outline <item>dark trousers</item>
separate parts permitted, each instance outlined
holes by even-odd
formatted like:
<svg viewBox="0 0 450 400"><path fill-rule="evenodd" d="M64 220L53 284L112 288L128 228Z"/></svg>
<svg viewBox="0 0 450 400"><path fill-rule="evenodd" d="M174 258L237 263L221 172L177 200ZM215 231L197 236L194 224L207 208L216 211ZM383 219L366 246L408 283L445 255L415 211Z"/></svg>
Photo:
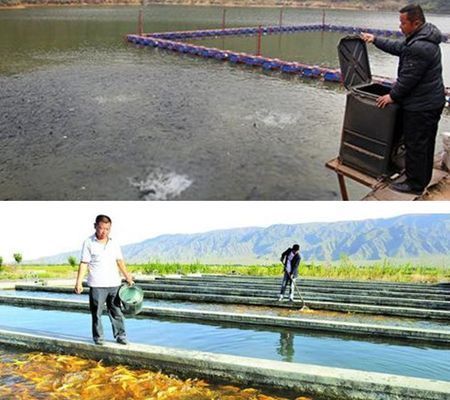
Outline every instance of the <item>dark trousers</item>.
<svg viewBox="0 0 450 400"><path fill-rule="evenodd" d="M280 295L284 295L287 286L289 283L290 291L290 296L293 297L294 293L294 283L289 274L288 274L285 270L282 282L280 291Z"/></svg>
<svg viewBox="0 0 450 400"><path fill-rule="evenodd" d="M424 190L430 182L432 175L436 136L439 122L443 108L425 111L411 111L403 110L403 114L402 118L405 147L406 147L405 166L407 180L413 190Z"/></svg>
<svg viewBox="0 0 450 400"><path fill-rule="evenodd" d="M89 294L89 303L92 319L92 334L94 339L103 339L103 329L101 319L105 303L108 315L112 325L113 335L116 340L118 337L125 338L126 336L124 322L124 318L120 306L120 300L118 295L119 287L91 287Z"/></svg>

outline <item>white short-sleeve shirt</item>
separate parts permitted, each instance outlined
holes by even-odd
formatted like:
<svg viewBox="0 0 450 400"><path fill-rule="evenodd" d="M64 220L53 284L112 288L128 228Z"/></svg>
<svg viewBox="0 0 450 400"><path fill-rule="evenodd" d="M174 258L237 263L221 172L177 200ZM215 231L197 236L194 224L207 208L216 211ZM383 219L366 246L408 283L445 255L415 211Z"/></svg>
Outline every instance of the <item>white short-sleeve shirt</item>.
<svg viewBox="0 0 450 400"><path fill-rule="evenodd" d="M110 237L106 243L99 242L94 234L84 241L81 253L81 262L88 264L88 269L89 271L87 283L89 287L111 287L120 286L121 282L117 261L123 259L122 253L119 245L111 239Z"/></svg>

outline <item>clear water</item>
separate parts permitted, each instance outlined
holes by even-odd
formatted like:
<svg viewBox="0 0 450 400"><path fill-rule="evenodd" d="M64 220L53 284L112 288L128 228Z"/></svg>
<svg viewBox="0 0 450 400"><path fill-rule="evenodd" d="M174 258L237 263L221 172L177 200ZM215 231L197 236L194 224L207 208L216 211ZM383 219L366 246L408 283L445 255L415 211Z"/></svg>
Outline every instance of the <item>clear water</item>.
<svg viewBox="0 0 450 400"><path fill-rule="evenodd" d="M297 309L294 310L234 304L215 304L184 301L179 301L159 300L155 299L153 300L144 300L144 306L151 307L165 308L188 309L237 313L257 314L258 315L291 317L316 320L315 319L323 320L351 322L382 325L397 326L421 329L426 329L449 330L448 321L425 320L363 314L331 312L313 310L313 313L302 313ZM42 292L24 291L4 290L0 292L0 296L13 296L37 298L64 299L82 301L87 301L87 295L78 295L66 293Z"/></svg>
<svg viewBox="0 0 450 400"><path fill-rule="evenodd" d="M293 362L380 372L450 381L450 349L436 349L425 346L418 346L378 343L375 337L373 341L366 341L322 335L298 333L286 330L246 329L223 325L214 325L144 319L128 319L126 323L128 336L132 342L195 350ZM86 313L77 313L6 306L0 306L0 328L15 330L31 330L36 333L58 335L90 340L90 315ZM103 320L107 340L112 339L108 320L105 316Z"/></svg>
<svg viewBox="0 0 450 400"><path fill-rule="evenodd" d="M345 104L345 91L335 85L284 78L277 74L265 74L258 70L161 51L136 48L123 42L123 36L136 30L137 7L59 7L0 11L0 198L19 200L137 200L166 199L195 200L333 200L339 198L336 176L324 167L324 163L338 154ZM185 7L151 6L145 8L145 31L158 31L221 27L222 11L219 7ZM374 13L347 11L330 11L327 15L327 23L394 28L398 25L396 13ZM252 26L278 23L279 11L275 9L238 8L227 11L227 26ZM322 19L321 10L286 10L284 24L319 23ZM396 60L379 55L372 60L373 73L393 76ZM317 33L317 42L323 40L324 48L314 44L307 48L308 59L322 58L324 50L333 48L334 37ZM349 190L352 198L361 198L368 190L359 185L350 183ZM441 27L449 26L450 17L433 15L428 18ZM447 112L440 125L440 132L450 131L450 118ZM443 45L444 63L449 66L449 45ZM271 37L270 52L275 51L279 40Z"/></svg>

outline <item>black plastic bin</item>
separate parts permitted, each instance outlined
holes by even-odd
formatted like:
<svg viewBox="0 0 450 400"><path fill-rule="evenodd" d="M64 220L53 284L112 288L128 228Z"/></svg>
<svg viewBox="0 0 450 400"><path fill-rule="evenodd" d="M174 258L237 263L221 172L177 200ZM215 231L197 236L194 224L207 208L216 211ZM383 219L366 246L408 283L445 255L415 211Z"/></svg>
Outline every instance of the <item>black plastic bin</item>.
<svg viewBox="0 0 450 400"><path fill-rule="evenodd" d="M371 74L366 45L363 40L355 36L350 36L340 40L338 47L339 58L344 85L348 90L339 156L342 163L373 177L388 176L402 169L402 151L400 133L400 125L401 121L399 106L395 104L391 104L382 109L377 107L376 102L377 97L390 93L390 88L381 84L373 83Z"/></svg>

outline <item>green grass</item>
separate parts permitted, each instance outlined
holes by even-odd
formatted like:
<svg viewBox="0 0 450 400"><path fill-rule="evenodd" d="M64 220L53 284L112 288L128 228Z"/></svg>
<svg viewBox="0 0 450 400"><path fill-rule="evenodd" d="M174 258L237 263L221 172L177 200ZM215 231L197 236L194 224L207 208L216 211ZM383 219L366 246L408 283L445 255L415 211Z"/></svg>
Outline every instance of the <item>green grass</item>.
<svg viewBox="0 0 450 400"><path fill-rule="evenodd" d="M75 278L78 267L72 267L68 265L19 265L3 265L0 269L0 280L33 279L72 278Z"/></svg>
<svg viewBox="0 0 450 400"><path fill-rule="evenodd" d="M320 263L300 264L300 276L311 278L326 278L348 280L379 280L397 282L423 282L434 283L444 281L450 281L450 268L445 266L435 266L407 263L396 264L387 260L370 264L359 265L344 257L339 264L326 264ZM153 263L131 265L127 266L132 273L164 275L169 274L190 274L194 273L209 274L229 274L249 276L265 276L280 277L282 273L282 268L281 264L265 266L257 265L242 266L224 265L206 265L198 263L188 264L151 262ZM52 265L38 266L6 265L0 272L0 280L27 279L75 278L77 269L68 265Z"/></svg>

